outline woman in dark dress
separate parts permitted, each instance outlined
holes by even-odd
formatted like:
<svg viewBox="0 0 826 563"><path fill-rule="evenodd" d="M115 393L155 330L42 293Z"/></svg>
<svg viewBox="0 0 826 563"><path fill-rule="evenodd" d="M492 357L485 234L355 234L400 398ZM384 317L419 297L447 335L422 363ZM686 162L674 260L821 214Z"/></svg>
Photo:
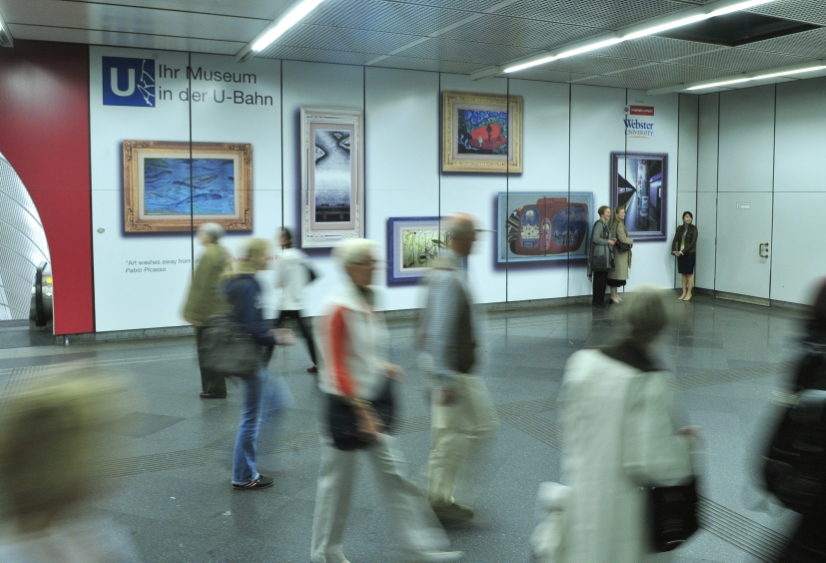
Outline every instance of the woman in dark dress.
<svg viewBox="0 0 826 563"><path fill-rule="evenodd" d="M682 277L682 293L679 299L689 301L692 297L692 292L694 285L694 274L696 258L696 244L698 236L698 229L692 224L693 216L691 212L687 211L683 213L683 222L677 229L672 244L672 254L677 257L678 270Z"/></svg>

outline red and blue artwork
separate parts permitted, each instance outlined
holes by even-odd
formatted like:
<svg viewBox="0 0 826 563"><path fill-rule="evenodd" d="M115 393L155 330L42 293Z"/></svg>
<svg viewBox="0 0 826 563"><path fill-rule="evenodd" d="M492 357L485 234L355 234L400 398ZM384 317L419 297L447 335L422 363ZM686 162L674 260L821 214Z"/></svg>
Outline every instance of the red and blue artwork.
<svg viewBox="0 0 826 563"><path fill-rule="evenodd" d="M458 109L458 153L463 154L476 154L503 155L508 153L508 111Z"/></svg>

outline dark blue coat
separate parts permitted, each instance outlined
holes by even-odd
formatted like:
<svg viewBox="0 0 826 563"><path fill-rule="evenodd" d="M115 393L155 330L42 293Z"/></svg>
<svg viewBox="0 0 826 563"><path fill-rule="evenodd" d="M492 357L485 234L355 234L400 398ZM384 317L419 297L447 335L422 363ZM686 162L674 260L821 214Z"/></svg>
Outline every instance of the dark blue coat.
<svg viewBox="0 0 826 563"><path fill-rule="evenodd" d="M271 324L262 317L261 287L253 274L238 274L225 283L224 290L235 318L240 325L243 331L251 335L258 344L267 347L275 346L275 336L269 332Z"/></svg>

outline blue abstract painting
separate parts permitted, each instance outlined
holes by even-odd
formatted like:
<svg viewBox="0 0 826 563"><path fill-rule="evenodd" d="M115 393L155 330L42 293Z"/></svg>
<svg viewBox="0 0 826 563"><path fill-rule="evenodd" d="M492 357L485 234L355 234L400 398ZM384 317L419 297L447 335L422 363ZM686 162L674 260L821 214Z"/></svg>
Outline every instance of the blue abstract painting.
<svg viewBox="0 0 826 563"><path fill-rule="evenodd" d="M235 211L235 192L234 161L230 159L207 158L201 159L163 158L144 158L144 212L148 215L178 215L182 214L207 215L232 215Z"/></svg>

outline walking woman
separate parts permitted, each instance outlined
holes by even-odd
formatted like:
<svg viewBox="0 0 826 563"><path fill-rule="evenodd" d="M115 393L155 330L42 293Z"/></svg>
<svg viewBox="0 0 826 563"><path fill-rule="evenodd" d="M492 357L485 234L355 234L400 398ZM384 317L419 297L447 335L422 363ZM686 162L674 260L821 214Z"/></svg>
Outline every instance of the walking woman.
<svg viewBox="0 0 826 563"><path fill-rule="evenodd" d="M614 217L609 228L610 238L616 240L613 250L614 254L614 263L613 267L608 274L607 284L610 289L612 303L619 303L622 301L618 294L618 288L625 286L628 278L631 265L631 247L634 241L629 237L625 222L626 210L624 206L617 206L614 211Z"/></svg>
<svg viewBox="0 0 826 563"><path fill-rule="evenodd" d="M321 349L323 361L320 371L320 388L325 394L325 434L322 449L312 536L311 563L348 563L342 548L343 536L356 473L359 451L363 451L373 467L376 483L390 520L396 529L399 545L409 561L434 563L459 560L463 553L444 551L448 544L447 538L420 490L402 474L402 458L393 438L386 433L385 425L392 421L392 409L394 380L401 376L401 368L386 361L388 350L388 335L386 327L374 310L371 285L376 262L374 242L363 239L348 239L335 249L334 255L346 274L346 281L326 305L326 316L321 326ZM381 542L389 548L392 542L382 537Z"/></svg>
<svg viewBox="0 0 826 563"><path fill-rule="evenodd" d="M679 299L689 301L692 297L692 292L694 285L694 275L696 259L696 244L698 236L698 229L692 224L693 216L691 212L685 211L683 215L683 223L677 229L672 244L672 254L677 257L678 272L682 275L682 293Z"/></svg>

